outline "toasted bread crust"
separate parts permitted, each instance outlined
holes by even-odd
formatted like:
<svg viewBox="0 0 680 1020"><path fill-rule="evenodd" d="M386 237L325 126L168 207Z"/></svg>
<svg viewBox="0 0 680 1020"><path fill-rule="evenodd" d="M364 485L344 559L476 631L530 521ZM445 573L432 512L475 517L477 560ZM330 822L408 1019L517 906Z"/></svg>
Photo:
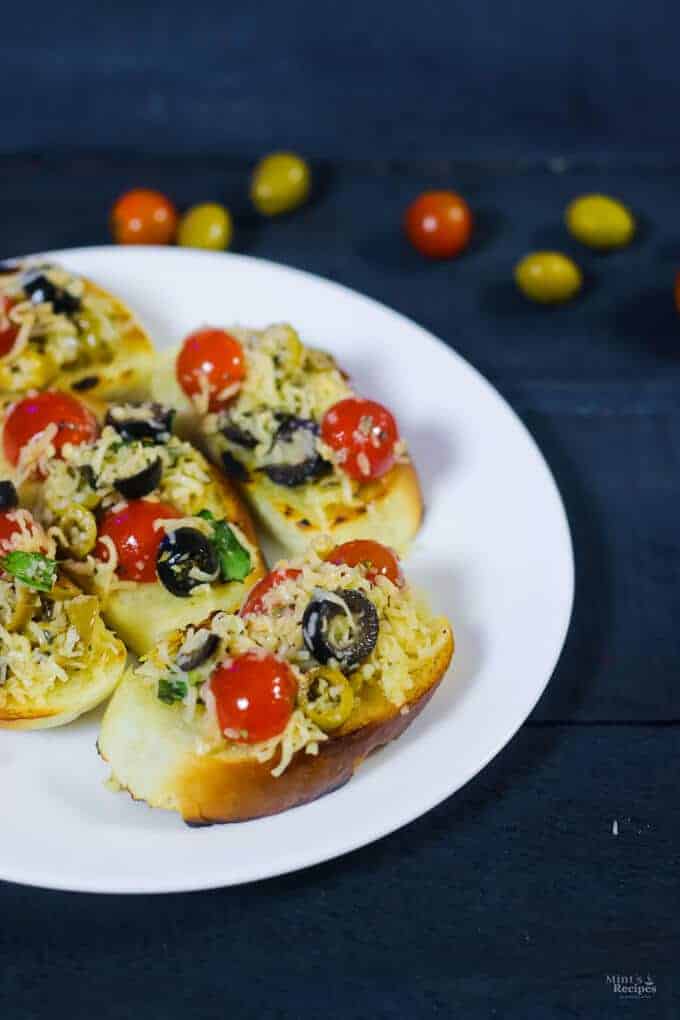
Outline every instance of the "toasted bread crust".
<svg viewBox="0 0 680 1020"><path fill-rule="evenodd" d="M177 738L172 710L160 705L154 697L133 689L139 683L128 675L107 710L99 742L100 755L112 765L113 777L136 799L147 800L150 804L179 811L187 824L195 826L243 821L276 814L315 799L342 786L370 753L400 736L428 703L446 671L454 649L452 632L447 627L447 639L419 678L412 698L401 710L382 698L320 746L317 756L298 752L280 778L271 776L272 762L260 763L251 759L226 760L219 755L197 755L188 745L169 747Z"/></svg>

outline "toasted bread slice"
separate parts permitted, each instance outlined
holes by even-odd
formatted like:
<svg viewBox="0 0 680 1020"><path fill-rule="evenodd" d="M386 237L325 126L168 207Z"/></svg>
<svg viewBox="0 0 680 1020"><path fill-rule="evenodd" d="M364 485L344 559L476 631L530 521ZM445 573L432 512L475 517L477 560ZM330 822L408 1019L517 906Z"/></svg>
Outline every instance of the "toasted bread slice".
<svg viewBox="0 0 680 1020"><path fill-rule="evenodd" d="M382 577L374 586L364 568L335 567L310 555L292 563L302 574L279 585L266 610L253 616L228 617L221 613L203 626L220 637L220 647L203 669L199 688L189 686L182 702L167 704L160 699L161 686L186 635L174 635L135 670L129 670L106 710L98 743L101 756L111 764L113 783L152 806L177 811L191 825L242 821L280 812L312 800L343 785L369 753L399 736L427 703L446 671L455 648L449 622L433 615L409 589L399 589ZM309 720L302 691L308 690L316 663L307 661L307 672L299 672L298 705L278 743L253 745L226 739L216 726L209 690L210 678L216 666L247 650L277 651L297 668L305 661L300 634L300 619L310 598L318 598L320 582L335 592L338 584L361 592L374 604L380 621L377 641L367 660L342 682L354 688L351 711L338 728L324 732ZM196 703L196 690L203 702Z"/></svg>
<svg viewBox="0 0 680 1020"><path fill-rule="evenodd" d="M239 393L223 414L208 414L188 398L177 381L175 369L177 350L160 356L151 386L155 398L177 408L177 431L198 444L236 482L254 514L271 538L275 539L286 555L299 555L316 536L329 535L338 543L358 538L378 538L403 552L418 531L423 515L423 502L415 468L404 450L391 470L380 478L360 484L348 478L332 458L332 450L319 446L320 455L326 460L326 473L298 484L281 484L268 476L266 465L273 448L272 430L286 415L306 419L308 429L313 421L317 428L324 414L334 403L353 395L346 378L331 356L303 346L290 326L274 326L262 331L230 329L243 345L248 373ZM230 438L224 425L233 421L240 429L253 432L249 449ZM292 350L295 354L293 368L290 364Z"/></svg>
<svg viewBox="0 0 680 1020"><path fill-rule="evenodd" d="M31 619L38 623L45 612L45 602L36 600L34 615L27 618L19 630L0 630L0 656L5 678L0 687L0 728L30 730L65 725L108 698L123 674L127 657L125 646L104 625L95 599L85 595L66 577L61 575L57 582L59 591L58 614L52 613L47 625L54 637L46 648L38 648L35 636L26 626ZM80 634L72 649L68 631L78 613L88 624L87 638ZM63 627L55 629L55 617L58 621L63 615ZM40 650L39 662L34 656Z"/></svg>
<svg viewBox="0 0 680 1020"><path fill-rule="evenodd" d="M0 394L17 397L32 389L65 389L101 400L143 399L148 393L154 352L151 340L133 313L121 300L93 282L56 266L45 267L28 263L17 265L14 272L0 276L0 298L4 295L14 303L9 312L10 322L22 327L13 349L0 359ZM66 306L55 309L44 290L25 291L21 285L30 270L35 274L43 272L49 284L71 299ZM44 295L47 300L38 304L32 304Z"/></svg>

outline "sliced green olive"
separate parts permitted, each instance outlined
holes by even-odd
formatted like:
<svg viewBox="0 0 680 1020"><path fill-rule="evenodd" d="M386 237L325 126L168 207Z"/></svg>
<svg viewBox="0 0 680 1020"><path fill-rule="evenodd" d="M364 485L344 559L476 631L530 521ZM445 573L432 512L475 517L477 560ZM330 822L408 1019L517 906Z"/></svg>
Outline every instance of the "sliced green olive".
<svg viewBox="0 0 680 1020"><path fill-rule="evenodd" d="M0 604L0 623L10 632L19 632L30 619L38 603L38 597L35 591L22 584L16 584L11 586L8 597L6 602Z"/></svg>
<svg viewBox="0 0 680 1020"><path fill-rule="evenodd" d="M350 682L339 670L329 667L320 667L307 674L307 683L301 692L302 706L305 713L315 724L325 731L335 730L345 722L351 713L354 703L354 693Z"/></svg>
<svg viewBox="0 0 680 1020"><path fill-rule="evenodd" d="M298 334L294 328L287 324L283 324L269 331L269 335L264 338L263 348L267 353L271 354L280 370L290 376L301 367L304 355L304 348Z"/></svg>
<svg viewBox="0 0 680 1020"><path fill-rule="evenodd" d="M59 522L59 526L67 544L67 551L77 558L84 558L95 546L97 539L97 525L94 515L82 506L74 503L67 507Z"/></svg>

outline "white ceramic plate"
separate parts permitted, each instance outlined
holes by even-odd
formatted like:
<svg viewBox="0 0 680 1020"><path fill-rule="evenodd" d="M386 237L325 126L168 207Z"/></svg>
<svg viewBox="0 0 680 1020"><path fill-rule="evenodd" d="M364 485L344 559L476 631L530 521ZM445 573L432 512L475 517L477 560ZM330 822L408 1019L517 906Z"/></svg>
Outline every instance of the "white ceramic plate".
<svg viewBox="0 0 680 1020"><path fill-rule="evenodd" d="M123 297L139 314L160 348L175 343L200 324L293 322L306 340L336 354L361 391L386 403L397 415L420 472L427 509L426 522L407 562L408 576L429 592L433 606L452 620L458 643L454 664L428 708L399 741L370 758L346 787L313 803L275 817L236 825L189 830L176 815L154 810L104 788L107 770L95 752L99 712L64 728L42 733L0 734L0 777L5 821L0 847L0 878L59 889L107 892L156 892L201 889L256 880L315 864L376 840L421 815L465 784L506 744L530 712L550 678L565 637L573 600L573 559L567 520L554 480L528 432L492 387L465 361L417 325L376 302L340 286L308 274L252 258L168 249L111 248L55 252L48 256L92 277Z"/></svg>

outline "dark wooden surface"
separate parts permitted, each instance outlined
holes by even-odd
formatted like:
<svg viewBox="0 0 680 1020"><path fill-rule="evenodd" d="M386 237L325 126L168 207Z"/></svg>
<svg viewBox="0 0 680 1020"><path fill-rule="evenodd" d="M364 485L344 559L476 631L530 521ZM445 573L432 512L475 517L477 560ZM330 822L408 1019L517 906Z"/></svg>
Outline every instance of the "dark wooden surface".
<svg viewBox="0 0 680 1020"><path fill-rule="evenodd" d="M330 19L324 5L156 7L121 3L113 16L76 3L59 12L12 11L3 43L4 128L0 140L0 255L107 241L106 209L119 191L136 183L166 189L180 205L211 197L228 202L238 216L237 249L318 272L384 301L438 333L491 379L529 426L555 473L568 510L577 560L576 607L565 651L547 692L514 741L459 794L397 834L335 862L255 886L182 896L105 898L0 886L0 1017L10 1020L68 1014L74 1018L304 1018L556 1017L680 1016L680 973L678 760L680 749L680 527L680 323L670 295L680 260L680 155L675 125L677 10L661 0L652 0L631 20L629 5L580 1L550 13L536 1L510 6L490 1L474 5L347 4ZM641 218L640 236L628 251L606 256L577 251L588 279L584 294L569 307L547 310L524 304L510 283L513 262L531 247L557 247L576 254L560 224L566 200L587 190L605 190L625 197ZM479 223L472 249L453 264L426 265L403 243L398 224L407 199L430 184L452 186L467 194ZM316 198L305 210L276 223L262 224L248 210L244 188L253 155L280 143L301 146L315 158ZM657 993L644 1001L624 1002L607 975L653 976Z"/></svg>

